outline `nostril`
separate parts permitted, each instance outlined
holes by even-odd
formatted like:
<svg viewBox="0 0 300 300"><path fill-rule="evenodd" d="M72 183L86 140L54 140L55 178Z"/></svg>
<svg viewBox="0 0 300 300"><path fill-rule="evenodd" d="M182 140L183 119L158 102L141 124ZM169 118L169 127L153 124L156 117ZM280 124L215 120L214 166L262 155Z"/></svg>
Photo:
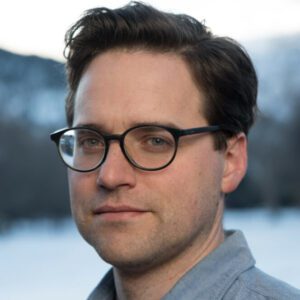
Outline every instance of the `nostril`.
<svg viewBox="0 0 300 300"><path fill-rule="evenodd" d="M101 192L108 193L109 193L115 190L115 187L114 186L110 186L106 183L108 182L103 181L102 179L98 177L96 181L96 184L99 190L101 190Z"/></svg>

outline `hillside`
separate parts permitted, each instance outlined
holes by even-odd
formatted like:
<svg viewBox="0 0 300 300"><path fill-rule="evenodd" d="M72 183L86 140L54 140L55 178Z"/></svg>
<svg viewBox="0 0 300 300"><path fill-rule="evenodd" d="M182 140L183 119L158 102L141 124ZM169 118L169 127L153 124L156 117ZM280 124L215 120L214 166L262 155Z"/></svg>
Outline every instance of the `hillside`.
<svg viewBox="0 0 300 300"><path fill-rule="evenodd" d="M63 64L57 62L49 59L44 59L34 56L25 56L17 55L0 49L0 108L0 118L13 119L18 122L26 121L38 125L53 125L57 123L61 123L64 117L63 113L65 90L66 85Z"/></svg>

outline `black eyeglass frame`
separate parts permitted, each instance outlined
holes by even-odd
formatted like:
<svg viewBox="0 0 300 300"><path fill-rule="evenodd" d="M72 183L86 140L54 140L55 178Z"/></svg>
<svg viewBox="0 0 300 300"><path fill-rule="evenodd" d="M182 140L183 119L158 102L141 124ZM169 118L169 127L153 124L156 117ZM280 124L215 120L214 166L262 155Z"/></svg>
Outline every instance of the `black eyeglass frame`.
<svg viewBox="0 0 300 300"><path fill-rule="evenodd" d="M50 134L50 138L56 145L60 156L65 165L71 169L75 171L82 172L91 172L95 170L100 167L105 160L107 156L109 149L109 141L114 140L118 140L122 152L124 156L130 164L139 169L147 171L156 171L165 168L172 163L175 158L178 148L178 142L180 137L202 133L206 133L219 131L223 129L223 126L215 125L200 127L185 129L179 129L162 125L156 125L146 124L132 127L128 129L121 134L110 134L112 135L102 133L98 130L87 126L82 126L66 128L58 130ZM139 165L128 155L124 146L124 140L127 134L131 131L143 127L155 127L160 128L166 130L171 133L174 139L175 143L175 149L173 155L169 161L161 167L155 168L146 168ZM63 134L68 131L80 129L92 131L103 137L105 145L105 151L103 157L96 166L90 169L86 170L80 170L73 167L67 164L62 155L60 149L60 139Z"/></svg>

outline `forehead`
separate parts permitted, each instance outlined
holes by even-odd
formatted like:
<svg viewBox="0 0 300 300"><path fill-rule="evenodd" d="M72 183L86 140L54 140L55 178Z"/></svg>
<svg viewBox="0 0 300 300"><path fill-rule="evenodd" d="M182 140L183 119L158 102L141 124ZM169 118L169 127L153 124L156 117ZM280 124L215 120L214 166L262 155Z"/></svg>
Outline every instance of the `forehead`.
<svg viewBox="0 0 300 300"><path fill-rule="evenodd" d="M188 127L193 121L197 127L203 118L202 111L203 96L193 81L192 76L185 62L178 55L169 53L164 54L145 51L112 50L98 56L88 66L81 79L76 93L75 102L74 125L88 123L105 124L112 127L116 122L128 127L132 123L158 122L165 123L173 122L178 126Z"/></svg>

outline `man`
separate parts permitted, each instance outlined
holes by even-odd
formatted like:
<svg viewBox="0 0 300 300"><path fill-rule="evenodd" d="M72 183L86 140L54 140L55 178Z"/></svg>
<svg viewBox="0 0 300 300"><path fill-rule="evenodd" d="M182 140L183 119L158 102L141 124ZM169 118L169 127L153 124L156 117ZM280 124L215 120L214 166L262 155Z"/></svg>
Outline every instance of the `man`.
<svg viewBox="0 0 300 300"><path fill-rule="evenodd" d="M250 59L244 50L233 40L212 35L205 26L189 16L164 13L144 4L134 2L122 8L114 10L99 8L88 11L66 34L66 52L69 89L66 105L68 128L52 134L52 139L57 143L61 157L69 168L69 183L72 213L82 235L113 268L90 295L90 299L300 299L300 292L293 288L268 276L257 269L246 242L241 232L224 232L222 222L224 207L224 196L236 189L245 174L247 166L247 133L253 122L256 109L257 79Z"/></svg>

